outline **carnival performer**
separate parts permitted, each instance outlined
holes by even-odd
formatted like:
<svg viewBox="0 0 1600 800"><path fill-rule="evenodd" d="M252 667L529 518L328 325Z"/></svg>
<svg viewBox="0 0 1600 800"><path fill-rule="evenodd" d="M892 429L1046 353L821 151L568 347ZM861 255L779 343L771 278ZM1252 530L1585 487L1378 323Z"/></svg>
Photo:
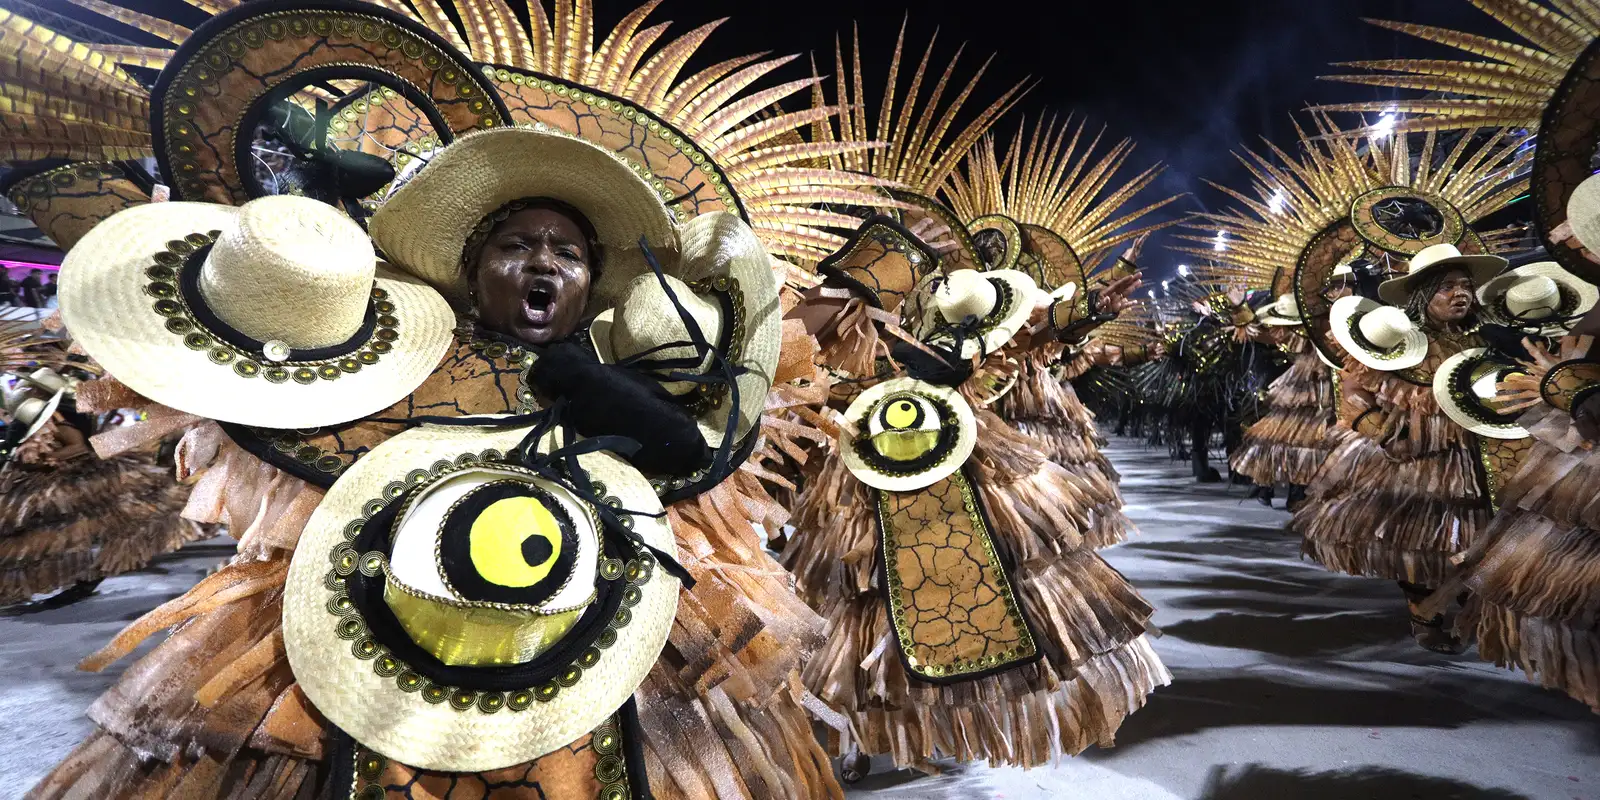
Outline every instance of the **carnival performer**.
<svg viewBox="0 0 1600 800"><path fill-rule="evenodd" d="M1593 444L1599 440L1600 366L1592 340L1600 331L1595 306L1600 290L1551 261L1516 268L1479 289L1480 300L1494 315L1525 333L1531 358L1514 359L1490 350L1467 350L1444 363L1435 379L1435 398L1451 417L1492 444L1528 445L1527 455L1499 492L1499 508L1450 580L1427 602L1426 612L1441 610L1463 591L1471 593L1455 622L1455 633L1466 642L1476 641L1480 658L1504 667L1518 668L1541 685L1563 691L1600 713L1600 626L1600 557L1595 531L1600 528L1593 488L1598 459ZM1573 191L1567 209L1577 246L1600 249L1600 183L1590 178ZM1545 344L1561 336L1558 348Z"/></svg>
<svg viewBox="0 0 1600 800"><path fill-rule="evenodd" d="M1170 677L1144 638L1152 609L1084 543L1091 512L1076 479L982 405L1034 339L1029 333L1012 343L1036 312L1037 289L1025 274L1010 270L940 272L930 249L886 218L864 224L851 244L821 266L832 284L858 293L917 333L880 321L905 372L863 376L840 424L840 439L803 491L793 539L783 554L805 599L835 624L804 672L807 684L822 700L848 718L858 741L834 741L857 776L867 755L888 754L895 765L933 771L935 757L1035 766L1094 744L1110 744L1122 719ZM1071 299L1057 307L1054 329L1079 334L1086 327ZM1099 295L1098 313L1124 302L1131 283Z"/></svg>
<svg viewBox="0 0 1600 800"><path fill-rule="evenodd" d="M1029 274L1040 288L1051 293L1072 284L1076 302L1086 311L1100 289L1125 298L1141 238L1176 221L1150 222L1148 216L1176 200L1173 196L1131 209L1128 202L1160 177L1159 164L1116 182L1134 147L1128 139L1101 153L1085 133L1085 124L1039 120L1031 132L1020 126L1001 157L990 134L969 153L963 168L952 174L944 191L953 209L968 225L968 231L992 253L989 269L1016 269ZM1037 442L1043 452L1077 478L1094 499L1093 523L1084 535L1096 550L1125 540L1132 526L1122 509L1118 474L1100 450L1103 443L1093 415L1084 405L1069 382L1099 362L1125 362L1122 346L1091 341L1096 325L1086 325L1068 341L1046 343L1027 352L1011 385L1000 395L994 409L1000 417ZM1124 310L1124 303L1102 310L1097 323L1108 322ZM1120 258L1110 254L1127 246Z"/></svg>
<svg viewBox="0 0 1600 800"><path fill-rule="evenodd" d="M1451 558L1471 546L1488 520L1493 494L1479 483L1479 438L1449 418L1434 399L1431 382L1440 365L1463 350L1485 346L1481 309L1473 290L1507 266L1506 259L1490 255L1462 255L1453 244L1427 247L1412 258L1405 275L1383 282L1379 293L1388 306L1354 295L1335 302L1331 318L1332 331L1351 359L1343 373L1341 427L1333 434L1336 446L1311 485L1306 503L1296 512L1292 527L1303 536L1305 554L1333 571L1397 580L1411 610L1413 634L1422 647L1442 652L1459 652L1461 644L1446 628L1441 614L1423 614L1421 603L1449 575Z"/></svg>
<svg viewBox="0 0 1600 800"><path fill-rule="evenodd" d="M1262 326L1261 341L1279 347L1294 357L1290 368L1269 386L1266 414L1246 430L1238 448L1230 457L1230 469L1255 483L1254 495L1265 505L1271 505L1276 485L1288 485L1287 510L1294 511L1304 499L1305 488L1329 453L1326 435L1336 420L1332 372L1299 329L1304 323L1293 295L1282 295L1258 317Z"/></svg>
<svg viewBox="0 0 1600 800"><path fill-rule="evenodd" d="M190 490L172 479L170 459L162 460L157 445L108 459L97 458L88 448L88 437L104 430L101 416L77 412L76 401L81 372L63 360L54 367L36 367L17 377L17 387L6 394L6 408L13 419L7 428L0 482L0 605L18 604L44 592L57 593L35 604L13 610L54 608L88 597L105 578L142 568L154 558L210 534L202 526L179 517Z"/></svg>

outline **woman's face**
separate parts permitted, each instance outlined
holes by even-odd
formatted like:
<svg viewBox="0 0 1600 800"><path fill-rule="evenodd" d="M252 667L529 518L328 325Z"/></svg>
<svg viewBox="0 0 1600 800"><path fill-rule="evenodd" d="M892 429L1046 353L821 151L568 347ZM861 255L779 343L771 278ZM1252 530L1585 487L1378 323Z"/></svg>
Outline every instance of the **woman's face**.
<svg viewBox="0 0 1600 800"><path fill-rule="evenodd" d="M591 257L583 230L574 219L561 211L547 208L531 208L515 212L497 226L486 239L468 279L474 291L480 324L488 329L536 346L562 340L577 330L589 297Z"/></svg>
<svg viewBox="0 0 1600 800"><path fill-rule="evenodd" d="M1438 322L1452 323L1461 321L1471 313L1475 299L1473 283L1469 275L1463 270L1452 270L1444 278L1427 305L1427 313L1429 317Z"/></svg>

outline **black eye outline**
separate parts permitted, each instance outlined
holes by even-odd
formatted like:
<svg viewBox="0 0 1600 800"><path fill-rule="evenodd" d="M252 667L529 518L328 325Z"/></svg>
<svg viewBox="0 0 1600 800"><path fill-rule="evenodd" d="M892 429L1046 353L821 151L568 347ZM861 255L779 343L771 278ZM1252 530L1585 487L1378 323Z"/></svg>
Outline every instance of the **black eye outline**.
<svg viewBox="0 0 1600 800"><path fill-rule="evenodd" d="M561 591L572 578L578 557L579 543L576 526L563 505L542 488L522 481L506 480L491 482L475 488L455 503L446 516L440 536L439 554L442 577L448 586L466 600L535 606L544 604ZM473 564L470 553L472 524L489 506L499 501L519 497L531 497L543 504L556 520L562 536L562 548L546 578L528 587L509 587L491 583L480 575Z"/></svg>
<svg viewBox="0 0 1600 800"><path fill-rule="evenodd" d="M879 423L885 431L911 431L920 430L927 418L928 412L927 406L922 402L918 401L927 399L913 393L901 392L884 399L876 415ZM910 405L915 412L915 417L909 425L902 427L897 427L890 424L887 418L889 411L899 402L904 402Z"/></svg>

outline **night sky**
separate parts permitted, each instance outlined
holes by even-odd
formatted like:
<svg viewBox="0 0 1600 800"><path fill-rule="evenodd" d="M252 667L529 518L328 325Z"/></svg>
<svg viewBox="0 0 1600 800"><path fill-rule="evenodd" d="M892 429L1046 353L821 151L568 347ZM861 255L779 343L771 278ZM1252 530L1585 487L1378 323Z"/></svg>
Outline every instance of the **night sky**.
<svg viewBox="0 0 1600 800"><path fill-rule="evenodd" d="M1310 104L1381 98L1385 90L1318 81L1333 61L1404 56L1436 57L1450 52L1361 23L1364 16L1430 24L1500 37L1507 32L1464 0L1124 0L1120 2L934 2L916 3L909 18L908 59L917 58L937 27L941 41L932 66L941 70L962 40L968 44L957 79L963 81L989 53L998 54L968 108L976 112L1014 82L1030 76L1041 81L1017 108L1031 118L1041 112L1076 113L1107 127L1108 138L1132 137L1140 144L1129 165L1137 170L1159 160L1168 170L1151 194L1190 194L1169 212L1177 217L1222 203L1225 198L1203 179L1247 189L1249 178L1230 153L1242 144L1256 148L1263 135L1287 148L1295 140L1289 116ZM670 36L720 17L729 17L688 68L755 51L815 54L824 71L831 70L835 33L848 38L852 21L859 24L873 109L907 4L832 0L756 3L745 0L665 0L648 21L674 20ZM192 25L203 18L177 0L122 0ZM1170 273L1183 256L1164 250L1165 236L1145 252L1144 265L1155 278ZM601 35L637 3L633 0L596 0L596 16ZM93 18L59 0L33 0L63 13ZM789 81L807 74L803 58L775 78ZM1014 116L997 130L1007 138L1018 119Z"/></svg>

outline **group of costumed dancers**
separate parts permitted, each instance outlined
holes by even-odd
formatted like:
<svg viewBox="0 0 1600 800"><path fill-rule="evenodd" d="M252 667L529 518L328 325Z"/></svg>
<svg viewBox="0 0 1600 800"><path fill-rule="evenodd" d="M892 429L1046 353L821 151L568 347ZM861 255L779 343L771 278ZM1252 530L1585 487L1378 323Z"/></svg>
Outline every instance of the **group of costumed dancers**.
<svg viewBox="0 0 1600 800"><path fill-rule="evenodd" d="M995 88L931 41L920 54L903 27L885 75L865 74L858 37L805 75L779 80L794 57L749 55L684 72L715 23L671 38L650 1L601 33L588 3L485 0L190 0L210 18L194 28L99 0L73 4L171 43L166 49L73 41L51 20L0 9L0 142L5 196L63 250L57 320L0 327L0 365L8 374L0 483L0 601L11 615L62 606L186 543L225 532L238 551L186 593L138 618L78 666L91 672L130 662L86 712L96 730L32 789L30 797L401 798L834 798L878 762L935 773L949 760L1034 767L1102 745L1172 677L1151 645L1153 607L1097 551L1134 535L1094 412L1168 438L1209 482L1213 438L1265 502L1285 487L1306 555L1332 570L1398 582L1422 647L1480 654L1600 709L1600 502L1586 487L1600 424L1600 360L1590 358L1600 263L1600 185L1590 178L1600 117L1588 115L1600 9L1501 13L1524 40L1491 48L1436 29L1406 28L1489 61L1419 62L1405 85L1470 94L1482 73L1505 84L1488 97L1396 103L1401 120L1373 126L1369 107L1319 109L1297 147L1244 156L1256 182L1231 209L1190 219L1198 262L1166 298L1145 294L1138 267L1147 233L1180 222L1132 146L1068 116L1013 119L1028 87ZM1535 232L1474 230L1531 192Z"/></svg>

